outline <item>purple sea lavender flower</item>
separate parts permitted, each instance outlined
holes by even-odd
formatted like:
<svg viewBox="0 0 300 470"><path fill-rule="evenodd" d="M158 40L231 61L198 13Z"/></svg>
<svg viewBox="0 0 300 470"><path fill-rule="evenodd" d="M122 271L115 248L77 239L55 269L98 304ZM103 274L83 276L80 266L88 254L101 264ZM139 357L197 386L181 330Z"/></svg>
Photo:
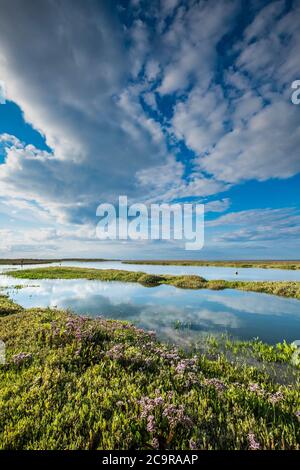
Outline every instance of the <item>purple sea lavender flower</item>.
<svg viewBox="0 0 300 470"><path fill-rule="evenodd" d="M155 398L154 401L155 405L158 406L163 405L164 403L164 399L160 396L159 396Z"/></svg>
<svg viewBox="0 0 300 470"><path fill-rule="evenodd" d="M186 415L185 414L183 405L181 405L177 407L175 405L171 404L167 405L163 412L163 416L166 417L169 423L170 427L174 427L179 424L183 425L187 427L191 427L193 423L192 422L190 418Z"/></svg>
<svg viewBox="0 0 300 470"><path fill-rule="evenodd" d="M175 368L177 374L181 374L184 373L187 367L187 364L183 361L182 361L176 366L176 370Z"/></svg>
<svg viewBox="0 0 300 470"><path fill-rule="evenodd" d="M157 450L159 449L159 442L157 438L153 438L152 441L152 447Z"/></svg>
<svg viewBox="0 0 300 470"><path fill-rule="evenodd" d="M140 401L139 399L139 403L142 409L141 416L141 418L145 418L152 413L155 407L155 405L154 400L149 398L150 397L142 397Z"/></svg>
<svg viewBox="0 0 300 470"><path fill-rule="evenodd" d="M284 394L283 396L282 392L278 391L273 394L270 394L269 396L269 400L273 405L283 400L284 398Z"/></svg>
<svg viewBox="0 0 300 470"><path fill-rule="evenodd" d="M12 362L16 365L20 365L32 359L32 354L30 353L26 353L20 352L22 353L17 354L12 357Z"/></svg>
<svg viewBox="0 0 300 470"><path fill-rule="evenodd" d="M150 433L154 433L156 429L155 423L155 419L154 415L149 415L147 418L147 431Z"/></svg>
<svg viewBox="0 0 300 470"><path fill-rule="evenodd" d="M255 383L250 383L249 386L249 390L252 392L257 394L258 395L264 395L265 392L264 391L260 386L259 384Z"/></svg>
<svg viewBox="0 0 300 470"><path fill-rule="evenodd" d="M182 374L186 371L190 371L189 372L197 370L196 369L196 360L194 359L182 359L177 365L175 370L177 374Z"/></svg>
<svg viewBox="0 0 300 470"><path fill-rule="evenodd" d="M189 444L189 446L191 450L195 450L197 449L197 445L195 441L192 439L190 439Z"/></svg>
<svg viewBox="0 0 300 470"><path fill-rule="evenodd" d="M175 348L172 350L171 351L167 350L167 351L161 347L157 347L154 351L155 353L159 354L161 358L166 360L172 363L180 360L180 357L177 350Z"/></svg>
<svg viewBox="0 0 300 470"><path fill-rule="evenodd" d="M254 433L250 432L249 432L247 437L249 446L249 450L259 450L261 447L259 442L257 441L255 436Z"/></svg>
<svg viewBox="0 0 300 470"><path fill-rule="evenodd" d="M209 386L213 386L218 392L222 392L223 391L227 388L223 381L219 380L221 379L214 378L210 378L212 379L207 379L205 380L205 384Z"/></svg>
<svg viewBox="0 0 300 470"><path fill-rule="evenodd" d="M117 360L122 358L124 353L124 345L120 344L118 344L114 346L105 354L111 359Z"/></svg>
<svg viewBox="0 0 300 470"><path fill-rule="evenodd" d="M156 332L152 330L151 330L147 332L148 335L152 337L155 337L156 336Z"/></svg>
<svg viewBox="0 0 300 470"><path fill-rule="evenodd" d="M249 390L252 392L260 392L260 386L256 383L250 383L249 386Z"/></svg>

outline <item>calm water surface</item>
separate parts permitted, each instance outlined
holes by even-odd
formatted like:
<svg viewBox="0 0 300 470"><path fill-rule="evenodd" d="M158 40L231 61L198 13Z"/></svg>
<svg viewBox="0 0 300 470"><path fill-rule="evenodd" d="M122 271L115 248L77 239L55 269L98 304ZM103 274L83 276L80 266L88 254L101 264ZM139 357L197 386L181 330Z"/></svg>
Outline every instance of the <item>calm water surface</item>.
<svg viewBox="0 0 300 470"><path fill-rule="evenodd" d="M300 270L269 269L251 268L214 267L214 266L203 267L199 266L177 266L124 264L118 261L94 262L79 262L65 261L61 263L52 263L51 265L57 265L79 267L84 267L102 269L121 269L129 271L140 271L152 274L163 274L180 275L184 274L191 275L199 275L209 280L214 279L255 281L300 281ZM17 266L0 266L0 272L12 269L21 269ZM36 267L39 265L25 266L25 268ZM49 265L40 265L43 267L51 266Z"/></svg>
<svg viewBox="0 0 300 470"><path fill-rule="evenodd" d="M144 329L156 331L160 339L184 346L200 341L203 335L227 333L236 338L249 339L256 337L270 343L286 340L292 341L300 338L300 301L263 294L233 290L216 291L208 290L185 290L165 285L153 288L147 288L135 283L105 282L82 280L22 280L0 275L0 284L13 300L25 307L55 307L72 310L78 313L93 316L101 315L105 317L133 322ZM171 271L175 273L175 267L186 274L187 268L171 266ZM24 289L13 289L15 284L24 284ZM156 273L160 267L151 265ZM107 267L108 263L101 263L103 267ZM97 263L83 263L90 266ZM126 270L133 265L125 265ZM145 266L138 266L144 271ZM116 263L108 264L115 267ZM198 268L192 268L194 273ZM219 272L224 269L216 268ZM163 273L167 267L163 266ZM267 274L269 270L262 270Z"/></svg>

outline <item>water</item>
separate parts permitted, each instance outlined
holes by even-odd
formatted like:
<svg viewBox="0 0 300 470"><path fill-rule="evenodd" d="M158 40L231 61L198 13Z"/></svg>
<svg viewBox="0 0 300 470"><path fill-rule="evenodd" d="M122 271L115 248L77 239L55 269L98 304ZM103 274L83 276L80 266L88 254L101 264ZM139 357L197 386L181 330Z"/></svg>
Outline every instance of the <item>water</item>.
<svg viewBox="0 0 300 470"><path fill-rule="evenodd" d="M203 267L199 266L177 266L124 264L120 261L91 262L85 262L65 261L61 263L53 263L45 265L41 265L42 267L62 265L63 266L82 267L102 269L120 269L130 271L140 271L152 274L191 275L199 275L209 280L214 279L253 281L300 281L300 270L271 269L253 268L216 267L212 266ZM20 269L20 266L7 266L0 266L0 272L13 269ZM28 266L23 269L39 267L38 265Z"/></svg>
<svg viewBox="0 0 300 470"><path fill-rule="evenodd" d="M216 291L208 290L186 290L164 285L153 288L147 288L135 283L105 282L82 280L22 280L0 275L0 284L14 301L25 307L55 307L72 310L77 313L129 321L147 330L155 330L159 338L165 341L175 343L184 347L197 342L207 334L217 335L227 333L235 338L250 339L257 337L266 342L273 343L285 340L290 342L300 338L300 301L263 294L233 290ZM24 289L13 289L16 284L25 285Z"/></svg>

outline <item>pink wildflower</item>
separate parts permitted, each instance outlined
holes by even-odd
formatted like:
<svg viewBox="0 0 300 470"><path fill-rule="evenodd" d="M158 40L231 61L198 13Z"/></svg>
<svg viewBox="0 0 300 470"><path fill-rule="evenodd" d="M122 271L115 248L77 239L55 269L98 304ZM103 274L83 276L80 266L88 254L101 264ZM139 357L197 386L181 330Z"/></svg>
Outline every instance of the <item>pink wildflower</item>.
<svg viewBox="0 0 300 470"><path fill-rule="evenodd" d="M20 365L32 359L32 354L30 353L26 353L20 352L22 353L17 354L12 357L12 362L16 365Z"/></svg>
<svg viewBox="0 0 300 470"><path fill-rule="evenodd" d="M257 441L255 436L254 433L250 432L249 432L247 437L248 439L249 449L252 450L259 450L261 447L259 442Z"/></svg>

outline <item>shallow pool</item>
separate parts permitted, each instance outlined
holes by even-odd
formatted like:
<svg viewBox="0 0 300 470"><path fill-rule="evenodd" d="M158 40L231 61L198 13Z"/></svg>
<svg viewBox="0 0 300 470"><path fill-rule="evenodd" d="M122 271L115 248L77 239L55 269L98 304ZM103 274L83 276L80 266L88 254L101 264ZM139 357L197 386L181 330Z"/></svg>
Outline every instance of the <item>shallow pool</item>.
<svg viewBox="0 0 300 470"><path fill-rule="evenodd" d="M258 337L264 341L272 343L284 340L292 341L300 338L300 301L271 295L233 290L216 291L208 290L185 290L165 285L149 288L133 283L105 282L82 280L22 280L0 275L0 284L13 300L25 307L55 307L72 310L78 313L130 321L147 330L155 330L159 338L184 346L200 341L203 335L226 333L236 338L249 339ZM27 287L16 289L11 286L21 284Z"/></svg>

